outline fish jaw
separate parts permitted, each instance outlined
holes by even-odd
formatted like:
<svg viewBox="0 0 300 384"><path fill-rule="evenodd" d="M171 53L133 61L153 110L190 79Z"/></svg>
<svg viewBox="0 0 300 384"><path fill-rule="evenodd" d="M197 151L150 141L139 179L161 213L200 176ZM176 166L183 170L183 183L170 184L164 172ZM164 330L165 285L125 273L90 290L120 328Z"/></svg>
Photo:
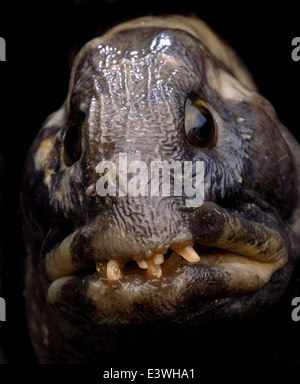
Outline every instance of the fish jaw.
<svg viewBox="0 0 300 384"><path fill-rule="evenodd" d="M177 311L176 307L183 299L188 301L189 297L198 298L199 302L216 297L232 297L257 291L268 282L276 271L284 266L287 260L288 246L284 237L278 230L247 220L212 203L206 203L199 209L195 210L190 221L190 227L176 236L165 236L164 241L157 243L145 242L142 246L128 235L116 236L108 223L100 218L67 236L61 243L46 253L38 268L40 276L44 276L47 283L45 294L49 304L63 303L70 306L74 283L78 286L78 292L82 289L84 299L97 305L102 313L110 312L111 308L125 315L140 299L146 300L154 307L157 301L163 302ZM119 304L117 309L111 302L111 297ZM216 274L219 279L218 285L214 282ZM114 245L110 241L111 235L115 240ZM107 313L104 318L112 318Z"/></svg>
<svg viewBox="0 0 300 384"><path fill-rule="evenodd" d="M179 327L186 330L197 323L198 327L215 318L216 313L222 313L221 318L231 317L237 311L236 316L244 315L258 307L269 305L269 280L281 279L281 275L275 272L291 268L286 258L288 247L283 235L279 231L249 222L211 203L207 203L201 210L203 233L192 241L190 233L186 233L176 242L161 246L151 252L135 254L134 246L121 254L116 252L117 246L109 253L107 248L105 253L93 252L87 244L104 244L105 234L101 239L101 231L95 230L91 224L72 233L59 244L45 254L37 269L32 264L32 259L28 257L27 278L27 294L31 299L27 306L28 315L31 319L30 331L33 342L41 362L55 361L57 352L60 361L86 362L97 361L102 358L102 354L119 348L130 333L131 343L138 343L139 329L146 330L145 340L150 337L149 343L158 338L177 332ZM65 338L76 339L78 332L78 317L84 316L85 320L80 327L80 332L93 335L93 342L88 338L81 338L78 353L68 350ZM208 244L207 229L212 222L216 223L215 217L223 217L223 224L215 225L215 234L210 236L211 248ZM252 241L256 230L259 237L257 244ZM199 209L194 215L194 219L198 222L200 215ZM272 300L281 293L273 289ZM242 308L240 304L245 301L250 301ZM277 285L284 289L286 283ZM98 219L95 228L100 228ZM43 331L40 326L41 321L44 325ZM248 233L248 243L244 233Z"/></svg>

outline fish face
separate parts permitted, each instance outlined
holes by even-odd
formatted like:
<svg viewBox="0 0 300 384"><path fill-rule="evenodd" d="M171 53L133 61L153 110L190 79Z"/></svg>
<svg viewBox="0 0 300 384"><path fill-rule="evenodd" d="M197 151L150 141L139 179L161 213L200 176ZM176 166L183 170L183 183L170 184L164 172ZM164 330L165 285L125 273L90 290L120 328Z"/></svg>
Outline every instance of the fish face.
<svg viewBox="0 0 300 384"><path fill-rule="evenodd" d="M298 145L278 119L270 103L259 94L246 70L242 70L231 50L214 37L216 44L206 37L213 33L200 23L192 30L189 18L165 19L166 28L162 28L160 19L150 18L142 27L137 23L111 32L86 44L75 60L71 76L68 96L63 106L46 120L29 152L25 168L21 197L25 241L28 254L26 287L29 324L32 340L40 361L96 361L101 352L115 348L120 329L134 330L161 324L194 327L213 318L248 314L255 308L269 305L283 293L288 283L299 244L299 220L296 213L299 208L299 170Z"/></svg>

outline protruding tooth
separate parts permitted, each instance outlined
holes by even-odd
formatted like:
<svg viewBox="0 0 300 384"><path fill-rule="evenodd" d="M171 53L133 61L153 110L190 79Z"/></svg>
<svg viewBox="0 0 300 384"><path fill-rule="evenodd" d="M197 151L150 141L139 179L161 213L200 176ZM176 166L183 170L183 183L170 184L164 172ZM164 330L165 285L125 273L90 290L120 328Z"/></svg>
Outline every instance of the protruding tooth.
<svg viewBox="0 0 300 384"><path fill-rule="evenodd" d="M162 254L157 253L157 255L156 253L153 257L153 260L155 265L159 265L163 263L164 261L164 255Z"/></svg>
<svg viewBox="0 0 300 384"><path fill-rule="evenodd" d="M118 261L114 260L109 260L107 264L107 278L110 280L119 280L122 276L122 274Z"/></svg>
<svg viewBox="0 0 300 384"><path fill-rule="evenodd" d="M147 273L150 278L160 278L162 275L162 270L160 265L155 265L153 260L148 260L148 264Z"/></svg>
<svg viewBox="0 0 300 384"><path fill-rule="evenodd" d="M148 262L145 260L136 260L136 261L138 265L141 269L147 269L148 267Z"/></svg>
<svg viewBox="0 0 300 384"><path fill-rule="evenodd" d="M198 262L200 261L200 257L191 245L187 245L181 248L176 246L171 246L170 248L187 260L187 261L192 262Z"/></svg>

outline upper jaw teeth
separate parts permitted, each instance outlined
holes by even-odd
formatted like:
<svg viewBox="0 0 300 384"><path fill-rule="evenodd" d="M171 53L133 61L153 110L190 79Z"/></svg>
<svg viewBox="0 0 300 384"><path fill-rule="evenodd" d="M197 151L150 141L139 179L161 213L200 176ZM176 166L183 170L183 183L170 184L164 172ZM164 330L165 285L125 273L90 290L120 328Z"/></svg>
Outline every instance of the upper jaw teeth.
<svg viewBox="0 0 300 384"><path fill-rule="evenodd" d="M160 278L162 275L162 270L161 265L164 261L164 253L154 253L150 258L144 259L140 258L136 258L135 260L138 266L142 269L146 269L148 277L153 278ZM116 260L110 260L106 263L104 262L100 262L96 264L96 268L97 272L100 277L107 277L108 280L115 281L119 280L123 277L122 266L125 265L120 263ZM200 257L194 249L192 243L187 244L183 245L176 244L169 247L176 253L180 255L189 262L200 262Z"/></svg>
<svg viewBox="0 0 300 384"><path fill-rule="evenodd" d="M188 261L191 262L198 262L200 261L200 257L194 249L192 245L190 244L189 244L182 247L179 247L175 245L170 247L171 249L180 255Z"/></svg>
<svg viewBox="0 0 300 384"><path fill-rule="evenodd" d="M150 261L154 263L154 265L158 266L164 262L164 254L160 253L157 253L152 256L152 259L146 259L148 260L142 259L136 259L136 261L138 265L141 269L148 269Z"/></svg>
<svg viewBox="0 0 300 384"><path fill-rule="evenodd" d="M164 254L158 253L156 253L153 257L153 261L155 265L159 265L163 263L164 261Z"/></svg>

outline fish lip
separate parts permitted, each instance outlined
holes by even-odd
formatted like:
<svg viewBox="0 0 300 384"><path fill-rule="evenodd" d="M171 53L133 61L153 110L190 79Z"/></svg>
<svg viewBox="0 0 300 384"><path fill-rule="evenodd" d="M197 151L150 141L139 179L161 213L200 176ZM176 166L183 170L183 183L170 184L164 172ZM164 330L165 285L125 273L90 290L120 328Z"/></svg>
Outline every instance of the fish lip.
<svg viewBox="0 0 300 384"><path fill-rule="evenodd" d="M96 306L102 307L103 298L119 302L121 301L120 306L129 307L142 300L152 303L156 301L176 307L177 303L191 296L199 299L210 300L218 298L231 297L252 293L258 290L270 280L275 271L283 267L285 262L283 258L271 263L264 263L256 261L237 255L231 255L233 262L221 260L216 262L213 258L229 257L221 250L215 251L213 255L206 256L208 261L196 263L188 263L184 261L176 266L172 272L159 278L149 279L143 274L126 275L118 281L111 281L106 278L101 278L94 272L90 272L83 275L68 275L60 277L49 283L47 293L47 299L50 304L54 304L60 302L72 307L72 302L76 289L81 299L76 298L76 306L80 301L83 307L86 302L92 303ZM254 273L260 269L262 267L262 273ZM109 306L106 301L105 306Z"/></svg>
<svg viewBox="0 0 300 384"><path fill-rule="evenodd" d="M229 229L226 234L224 230L222 235L210 242L207 237L199 236L194 239L196 243L206 246L210 251L201 254L202 262L188 264L184 262L179 265L176 271L156 279L149 280L135 276L131 281L129 276L116 282L110 282L105 279L95 275L95 263L102 260L95 259L95 255L90 252L82 260L70 253L70 247L76 238L80 239L88 231L89 226L80 229L65 238L58 246L47 253L39 266L40 271L47 281L46 295L49 303L69 301L62 299L68 291L67 287L76 283L78 287L88 284L84 296L98 305L104 294L110 293L111 297L119 298L129 296L123 300L123 305L129 305L140 297L148 297L151 302L153 295L158 299L159 295L167 301L175 303L180 295L186 296L190 294L199 297L207 297L242 294L256 291L270 280L275 271L283 267L287 259L287 247L284 237L279 231L229 213L219 206L208 203L202 211L202 219L206 220L206 224L213 223L215 215L224 214L224 222ZM264 246L263 239L267 242L268 238L272 238L273 243L267 244L260 257L256 257L253 246L253 240L248 244L241 243L243 228L239 228L240 233L234 233L232 226L235 221L250 231L257 230L261 241L260 247ZM239 241L242 252L237 252L235 235L241 237ZM219 275L220 283L215 282L215 288L210 288L215 277ZM175 293L173 299L168 296L167 291ZM106 261L114 258L111 256L101 259ZM195 213L194 218L199 218L199 211ZM184 286L190 287L186 290ZM264 231L263 235L259 231Z"/></svg>

